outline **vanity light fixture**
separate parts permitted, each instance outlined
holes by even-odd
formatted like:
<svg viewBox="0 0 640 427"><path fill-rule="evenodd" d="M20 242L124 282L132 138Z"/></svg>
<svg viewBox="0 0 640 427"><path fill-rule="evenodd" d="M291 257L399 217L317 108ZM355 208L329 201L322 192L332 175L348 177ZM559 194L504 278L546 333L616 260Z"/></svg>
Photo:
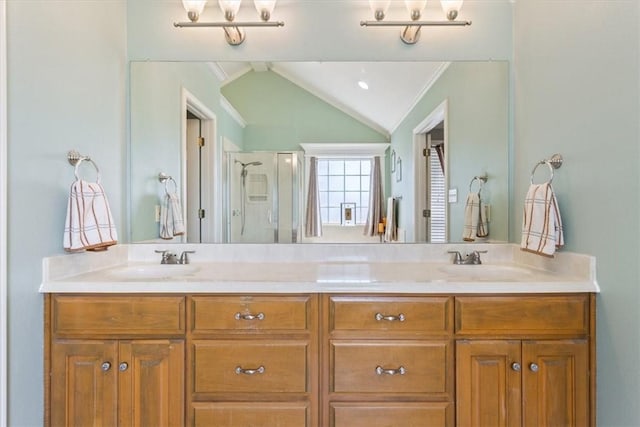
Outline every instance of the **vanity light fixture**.
<svg viewBox="0 0 640 427"><path fill-rule="evenodd" d="M235 19L241 4L241 0L218 0L219 6L224 15L226 21L220 22L197 22L208 0L181 0L186 11L190 22L178 22L174 23L174 27L219 27L224 29L226 41L231 45L236 46L241 44L245 38L245 33L241 27L280 27L284 26L284 22L280 21L269 21L277 0L254 0L254 4L260 16L261 21L247 22L236 22Z"/></svg>
<svg viewBox="0 0 640 427"><path fill-rule="evenodd" d="M361 21L360 26L367 26L378 27L397 26L404 27L401 31L400 37L403 42L407 44L414 44L419 40L420 34L420 30L422 26L466 26L471 25L471 21L455 21L462 6L463 0L440 0L442 8L447 19L442 21L420 21L421 16L423 11L426 6L427 0L404 0L405 4L410 16L410 20L404 21L383 21L391 0L369 0L369 4L375 19L374 21Z"/></svg>

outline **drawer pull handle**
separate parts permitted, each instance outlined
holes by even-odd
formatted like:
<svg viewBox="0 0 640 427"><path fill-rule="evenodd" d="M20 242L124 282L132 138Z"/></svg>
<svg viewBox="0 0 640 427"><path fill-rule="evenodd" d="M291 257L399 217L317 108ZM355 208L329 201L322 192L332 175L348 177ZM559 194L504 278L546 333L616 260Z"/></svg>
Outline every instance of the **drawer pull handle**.
<svg viewBox="0 0 640 427"><path fill-rule="evenodd" d="M246 314L242 314L238 311L234 316L236 320L263 320L265 317L264 313L261 312L257 314L249 314L251 313Z"/></svg>
<svg viewBox="0 0 640 427"><path fill-rule="evenodd" d="M529 366L530 370L533 372L538 372L539 368L539 366L535 363L531 363Z"/></svg>
<svg viewBox="0 0 640 427"><path fill-rule="evenodd" d="M406 373L406 369L402 366L396 369L385 369L381 366L377 366L375 370L376 374L379 375L405 375Z"/></svg>
<svg viewBox="0 0 640 427"><path fill-rule="evenodd" d="M375 318L378 322L383 320L393 322L393 321L397 321L404 322L405 320L405 315L402 313L396 316L394 315L385 315L381 313L376 313Z"/></svg>
<svg viewBox="0 0 640 427"><path fill-rule="evenodd" d="M105 372L109 371L111 367L111 363L107 361L105 362L103 362L101 366L101 370Z"/></svg>
<svg viewBox="0 0 640 427"><path fill-rule="evenodd" d="M512 370L516 371L517 372L521 371L521 367L520 363L516 362L513 362L511 366Z"/></svg>
<svg viewBox="0 0 640 427"><path fill-rule="evenodd" d="M129 367L128 363L124 362L123 362L119 364L119 369L121 372L125 372L128 368Z"/></svg>
<svg viewBox="0 0 640 427"><path fill-rule="evenodd" d="M259 366L258 368L254 369L245 369L239 366L237 366L235 370L236 374L241 374L250 375L261 374L265 372L265 367L263 366Z"/></svg>

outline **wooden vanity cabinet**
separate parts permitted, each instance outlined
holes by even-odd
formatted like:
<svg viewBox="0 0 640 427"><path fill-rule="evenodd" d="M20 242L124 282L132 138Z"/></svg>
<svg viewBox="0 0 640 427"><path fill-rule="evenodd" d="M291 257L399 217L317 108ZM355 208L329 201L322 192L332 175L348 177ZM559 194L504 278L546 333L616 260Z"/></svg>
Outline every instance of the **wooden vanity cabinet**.
<svg viewBox="0 0 640 427"><path fill-rule="evenodd" d="M594 370L594 301L587 294L551 296L510 296L456 297L456 333L459 338L456 343L456 416L458 426L581 426L594 425L593 397L595 383L591 375Z"/></svg>
<svg viewBox="0 0 640 427"><path fill-rule="evenodd" d="M453 298L448 296L324 295L323 300L323 359L322 366L326 368L323 375L323 426L340 427L360 427L396 425L409 426L454 426L454 383Z"/></svg>
<svg viewBox="0 0 640 427"><path fill-rule="evenodd" d="M189 398L188 425L200 426L253 427L319 427L318 372L318 295L196 295L189 297L189 323L188 376L187 387Z"/></svg>
<svg viewBox="0 0 640 427"><path fill-rule="evenodd" d="M184 337L184 297L81 295L53 295L46 296L47 354L45 358L48 416L44 424L53 426L126 425L154 425L179 426L184 424L184 356L185 352Z"/></svg>

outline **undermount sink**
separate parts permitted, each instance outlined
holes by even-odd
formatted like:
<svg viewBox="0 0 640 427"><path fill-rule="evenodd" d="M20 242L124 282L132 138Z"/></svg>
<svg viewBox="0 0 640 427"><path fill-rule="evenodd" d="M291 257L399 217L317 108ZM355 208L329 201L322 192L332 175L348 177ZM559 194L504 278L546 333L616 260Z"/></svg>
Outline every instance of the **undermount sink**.
<svg viewBox="0 0 640 427"><path fill-rule="evenodd" d="M525 268L514 266L485 264L473 265L457 265L453 264L440 267L439 269L441 272L459 279L467 277L474 280L517 280L531 276L533 274L531 270Z"/></svg>
<svg viewBox="0 0 640 427"><path fill-rule="evenodd" d="M199 267L190 265L178 264L155 264L153 265L147 265L129 266L113 270L108 274L121 279L155 279L172 278L192 274L198 271Z"/></svg>

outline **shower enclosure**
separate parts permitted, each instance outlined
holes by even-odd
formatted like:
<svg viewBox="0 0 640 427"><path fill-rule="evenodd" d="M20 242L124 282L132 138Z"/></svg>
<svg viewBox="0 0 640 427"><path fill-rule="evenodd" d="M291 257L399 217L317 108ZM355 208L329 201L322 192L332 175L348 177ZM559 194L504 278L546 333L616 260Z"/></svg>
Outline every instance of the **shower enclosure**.
<svg viewBox="0 0 640 427"><path fill-rule="evenodd" d="M298 243L301 230L300 220L302 204L302 157L296 152L228 152L226 170L226 241L232 243Z"/></svg>

